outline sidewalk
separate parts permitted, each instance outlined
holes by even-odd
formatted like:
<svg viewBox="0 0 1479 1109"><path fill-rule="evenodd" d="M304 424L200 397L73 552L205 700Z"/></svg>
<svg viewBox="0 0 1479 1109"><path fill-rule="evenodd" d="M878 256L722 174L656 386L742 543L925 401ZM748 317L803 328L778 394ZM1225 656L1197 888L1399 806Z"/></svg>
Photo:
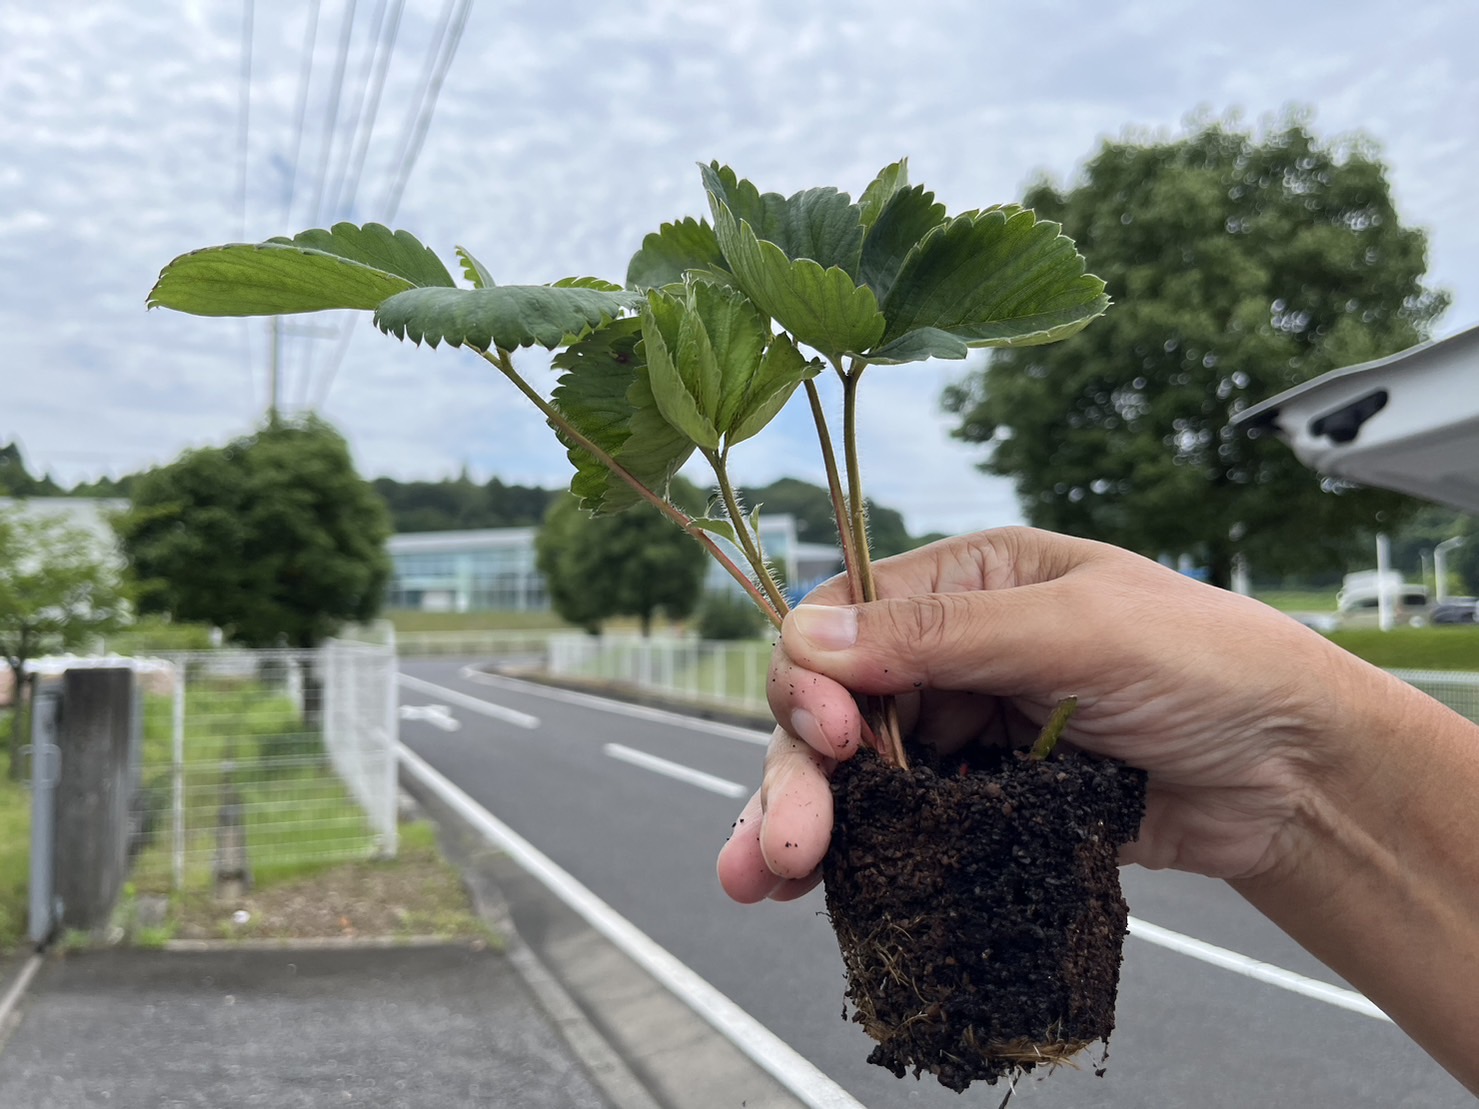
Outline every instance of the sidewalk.
<svg viewBox="0 0 1479 1109"><path fill-rule="evenodd" d="M104 951L50 958L21 1003L19 1022L0 1049L0 1106L30 1109L225 1107L307 1109L333 1105L400 1107L496 1105L608 1109L608 1103L557 1035L506 957L465 947L432 946L412 948L319 950Z"/></svg>
<svg viewBox="0 0 1479 1109"><path fill-rule="evenodd" d="M508 942L505 953L462 944L264 947L218 944L154 951L117 948L49 956L0 1030L0 1107L7 1109L305 1109L341 1105L373 1109L456 1109L507 1105L523 1109L677 1109L732 1106L750 1109L793 1109L803 1104L560 901L432 797L417 798L437 825L443 851L463 875L480 915Z"/></svg>

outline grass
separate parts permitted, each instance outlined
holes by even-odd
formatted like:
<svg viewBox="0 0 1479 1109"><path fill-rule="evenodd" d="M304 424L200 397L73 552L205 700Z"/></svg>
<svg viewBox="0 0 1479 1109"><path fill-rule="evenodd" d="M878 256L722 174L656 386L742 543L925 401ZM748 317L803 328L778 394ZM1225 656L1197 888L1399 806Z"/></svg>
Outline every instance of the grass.
<svg viewBox="0 0 1479 1109"><path fill-rule="evenodd" d="M0 769L0 954L7 954L19 947L25 940L28 927L27 913L30 839L30 795L26 787L3 776L4 771ZM8 733L8 722L0 726L0 732ZM4 746L4 737L0 737L0 747Z"/></svg>
<svg viewBox="0 0 1479 1109"><path fill-rule="evenodd" d="M1458 625L1417 628L1403 627L1384 632L1378 629L1352 629L1328 633L1328 637L1339 646L1378 666L1388 669L1439 670L1479 672L1479 626Z"/></svg>
<svg viewBox="0 0 1479 1109"><path fill-rule="evenodd" d="M362 811L328 765L320 735L305 728L291 699L252 680L192 678L186 692L183 778L184 886L210 888L220 805L233 790L241 805L253 878L258 881L284 880L313 872L327 864L370 856L376 848L375 836ZM173 785L173 695L157 694L145 697L142 777L157 816L153 841L140 852L133 867L134 881L141 892L165 892L173 883L172 789Z"/></svg>
<svg viewBox="0 0 1479 1109"><path fill-rule="evenodd" d="M1282 612L1317 612L1334 613L1336 609L1336 589L1322 591L1308 590L1260 590L1253 592L1256 599Z"/></svg>
<svg viewBox="0 0 1479 1109"><path fill-rule="evenodd" d="M383 614L393 625L398 633L441 632L574 630L553 611L510 612L487 611L465 612L431 612L416 610L389 610Z"/></svg>

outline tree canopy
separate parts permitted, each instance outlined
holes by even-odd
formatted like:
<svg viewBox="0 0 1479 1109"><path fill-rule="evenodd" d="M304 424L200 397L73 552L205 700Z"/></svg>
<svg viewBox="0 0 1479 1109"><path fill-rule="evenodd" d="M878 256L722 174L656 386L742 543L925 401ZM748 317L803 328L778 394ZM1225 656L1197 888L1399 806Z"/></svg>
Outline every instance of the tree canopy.
<svg viewBox="0 0 1479 1109"><path fill-rule="evenodd" d="M355 471L346 443L329 425L313 416L290 422L272 421L255 433L222 446L188 451L175 462L140 476L134 484L132 509L119 522L119 535L140 588L140 608L146 612L166 612L180 620L205 621L221 628L229 640L245 645L311 647L335 633L344 622L369 620L378 612L390 567L384 544L391 531L385 503Z"/></svg>
<svg viewBox="0 0 1479 1109"><path fill-rule="evenodd" d="M592 516L582 509L576 497L566 494L557 499L536 538L537 565L546 582L553 607L563 618L595 634L605 620L617 616L637 616L645 636L659 610L675 620L689 616L697 606L709 563L702 547L673 523L645 505L616 515ZM704 499L687 480L675 478L672 491L674 503L700 511Z"/></svg>
<svg viewBox="0 0 1479 1109"><path fill-rule="evenodd" d="M27 661L42 654L78 649L113 626L122 617L125 602L117 568L94 536L59 517L36 514L13 508L0 513L0 653L11 671L13 696L10 775L19 776L17 752L26 741L21 724L21 685Z"/></svg>
<svg viewBox="0 0 1479 1109"><path fill-rule="evenodd" d="M1233 413L1327 370L1394 353L1425 339L1448 297L1424 285L1427 240L1421 231L1401 225L1383 167L1366 142L1321 142L1296 118L1263 135L1218 122L1172 141L1106 141L1071 190L1040 182L1025 199L1040 215L1062 223L1116 302L1104 318L1062 344L994 352L986 365L946 392L946 407L961 417L955 435L988 446L982 470L1014 478L1026 517L1036 525L1111 541L1152 555L1192 553L1208 567L1212 580L1226 585L1234 553L1242 551L1262 573L1344 565L1352 535L1398 524L1416 503L1394 493L1334 486L1306 468L1279 442L1251 439L1227 426Z"/></svg>

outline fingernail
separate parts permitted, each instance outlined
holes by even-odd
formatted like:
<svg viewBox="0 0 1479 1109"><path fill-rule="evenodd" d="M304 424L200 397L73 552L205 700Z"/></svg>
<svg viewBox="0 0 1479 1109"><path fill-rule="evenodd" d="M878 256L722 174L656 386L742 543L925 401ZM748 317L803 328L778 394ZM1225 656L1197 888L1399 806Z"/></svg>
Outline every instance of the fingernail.
<svg viewBox="0 0 1479 1109"><path fill-rule="evenodd" d="M822 753L829 753L831 749L823 733L820 723L813 713L805 709L796 709L791 715L791 729L792 734L807 742L812 748Z"/></svg>
<svg viewBox="0 0 1479 1109"><path fill-rule="evenodd" d="M811 644L818 649L831 651L849 648L856 642L858 629L858 616L855 608L818 605L800 605L791 612L793 628Z"/></svg>

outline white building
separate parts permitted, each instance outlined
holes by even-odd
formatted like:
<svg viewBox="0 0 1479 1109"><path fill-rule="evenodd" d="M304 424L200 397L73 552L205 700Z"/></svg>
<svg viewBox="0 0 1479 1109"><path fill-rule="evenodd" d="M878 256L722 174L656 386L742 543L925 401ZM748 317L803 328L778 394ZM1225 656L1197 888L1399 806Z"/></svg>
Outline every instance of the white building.
<svg viewBox="0 0 1479 1109"><path fill-rule="evenodd" d="M545 582L536 567L534 527L398 534L387 542L394 569L386 600L388 608L433 611L541 611L550 608ZM761 518L761 543L768 557L796 597L840 569L840 553L830 545L798 543L794 518L787 514ZM709 568L706 587L710 592L740 589L716 563ZM732 556L743 566L737 551Z"/></svg>

